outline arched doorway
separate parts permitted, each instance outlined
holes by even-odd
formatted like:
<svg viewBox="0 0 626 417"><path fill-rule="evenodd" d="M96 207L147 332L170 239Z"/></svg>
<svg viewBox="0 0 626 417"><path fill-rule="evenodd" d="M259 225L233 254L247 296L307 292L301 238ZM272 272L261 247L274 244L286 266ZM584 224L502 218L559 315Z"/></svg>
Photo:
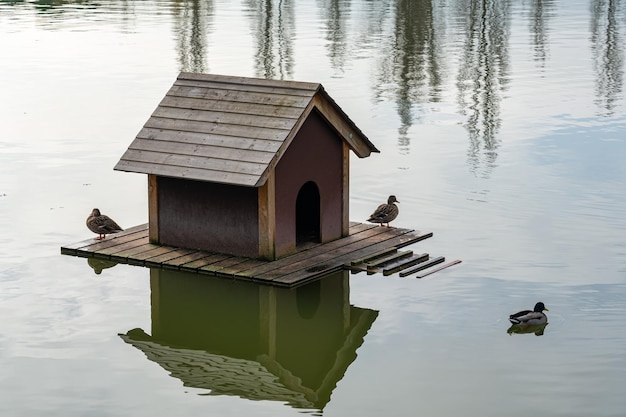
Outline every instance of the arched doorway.
<svg viewBox="0 0 626 417"><path fill-rule="evenodd" d="M318 187L314 182L310 181L302 186L298 194L296 202L296 244L299 245L310 242L320 242L320 196Z"/></svg>

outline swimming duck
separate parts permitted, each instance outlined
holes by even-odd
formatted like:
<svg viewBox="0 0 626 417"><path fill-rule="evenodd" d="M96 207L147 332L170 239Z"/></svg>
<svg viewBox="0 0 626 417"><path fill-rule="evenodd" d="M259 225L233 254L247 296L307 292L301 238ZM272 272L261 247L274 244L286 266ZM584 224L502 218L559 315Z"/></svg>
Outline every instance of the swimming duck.
<svg viewBox="0 0 626 417"><path fill-rule="evenodd" d="M542 311L549 311L545 306L543 302L538 302L535 306L533 310L524 310L511 315L509 317L510 322L515 325L539 325L547 323L547 317Z"/></svg>
<svg viewBox="0 0 626 417"><path fill-rule="evenodd" d="M124 230L116 223L116 222L107 216L101 214L98 208L94 208L89 216L86 221L87 228L93 232L99 235L96 239L100 240L105 238L106 234L116 233Z"/></svg>
<svg viewBox="0 0 626 417"><path fill-rule="evenodd" d="M390 195L386 204L381 204L370 216L367 221L374 223L380 223L380 227L385 223L387 223L387 227L390 227L389 222L393 221L397 216L399 212L398 207L393 203L401 203L397 200L395 195Z"/></svg>

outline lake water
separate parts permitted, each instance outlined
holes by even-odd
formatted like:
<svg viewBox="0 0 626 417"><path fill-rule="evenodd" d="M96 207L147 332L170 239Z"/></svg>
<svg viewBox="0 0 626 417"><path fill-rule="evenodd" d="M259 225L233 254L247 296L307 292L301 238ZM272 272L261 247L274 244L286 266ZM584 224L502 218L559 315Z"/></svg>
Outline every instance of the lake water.
<svg viewBox="0 0 626 417"><path fill-rule="evenodd" d="M330 416L624 416L626 412L626 104L625 94L626 2L618 0L488 0L148 1L1 1L0 11L0 416L207 416L291 416L308 413ZM351 162L350 220L362 221L393 192L401 202L397 225L435 233L412 248L464 262L423 279L341 274L295 291L124 265L89 265L86 259L60 255L59 246L92 237L83 222L93 207L99 207L126 228L147 222L146 176L112 171L114 166L181 70L319 82L382 152ZM541 334L507 334L509 313L533 306L539 300L548 306L549 324Z"/></svg>

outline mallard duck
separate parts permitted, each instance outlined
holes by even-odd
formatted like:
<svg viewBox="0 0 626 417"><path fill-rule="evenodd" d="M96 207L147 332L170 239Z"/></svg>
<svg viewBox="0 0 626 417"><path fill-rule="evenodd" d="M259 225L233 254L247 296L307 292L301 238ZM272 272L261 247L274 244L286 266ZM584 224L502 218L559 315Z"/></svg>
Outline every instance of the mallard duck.
<svg viewBox="0 0 626 417"><path fill-rule="evenodd" d="M89 216L86 221L86 224L89 230L99 235L96 239L100 240L105 238L106 234L116 233L124 230L116 223L116 222L107 216L101 214L98 208L94 208Z"/></svg>
<svg viewBox="0 0 626 417"><path fill-rule="evenodd" d="M509 317L510 322L515 325L539 325L547 323L547 317L542 311L549 311L545 306L543 302L538 302L535 306L533 310L524 310L511 315Z"/></svg>
<svg viewBox="0 0 626 417"><path fill-rule="evenodd" d="M398 215L399 211L398 207L393 203L401 203L397 200L395 195L390 195L386 204L381 204L370 216L367 221L374 223L379 223L381 227L385 223L387 223L387 227L390 227L389 222L393 221Z"/></svg>

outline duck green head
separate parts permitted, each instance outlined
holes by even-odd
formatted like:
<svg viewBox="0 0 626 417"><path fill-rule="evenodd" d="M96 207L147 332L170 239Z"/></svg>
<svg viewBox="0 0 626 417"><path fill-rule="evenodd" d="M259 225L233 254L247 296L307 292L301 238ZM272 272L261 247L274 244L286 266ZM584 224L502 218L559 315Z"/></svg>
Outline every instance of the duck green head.
<svg viewBox="0 0 626 417"><path fill-rule="evenodd" d="M550 311L546 308L543 302L538 302L535 306L533 311L536 312Z"/></svg>

